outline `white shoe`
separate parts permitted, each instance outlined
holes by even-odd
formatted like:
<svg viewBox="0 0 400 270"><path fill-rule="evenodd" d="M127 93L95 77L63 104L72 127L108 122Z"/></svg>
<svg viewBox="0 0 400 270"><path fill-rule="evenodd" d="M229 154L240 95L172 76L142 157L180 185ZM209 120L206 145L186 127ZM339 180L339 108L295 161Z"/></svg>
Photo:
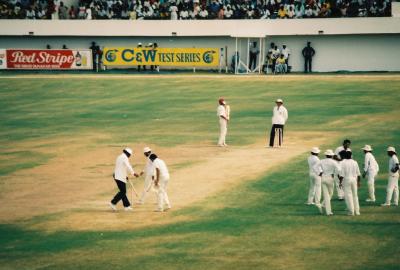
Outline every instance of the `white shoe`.
<svg viewBox="0 0 400 270"><path fill-rule="evenodd" d="M347 213L348 216L354 216L354 213L349 213L351 212Z"/></svg>
<svg viewBox="0 0 400 270"><path fill-rule="evenodd" d="M159 208L158 207L155 211L154 209L154 212L164 212L164 210Z"/></svg>
<svg viewBox="0 0 400 270"><path fill-rule="evenodd" d="M127 211L133 211L133 208L130 206L126 207L124 207L124 210Z"/></svg>
<svg viewBox="0 0 400 270"><path fill-rule="evenodd" d="M333 216L333 213L327 213L327 216Z"/></svg>
<svg viewBox="0 0 400 270"><path fill-rule="evenodd" d="M389 204L387 203L383 203L385 204L381 204L381 206L390 206L390 202Z"/></svg>
<svg viewBox="0 0 400 270"><path fill-rule="evenodd" d="M315 205L315 203L313 202L306 202L305 205Z"/></svg>
<svg viewBox="0 0 400 270"><path fill-rule="evenodd" d="M169 211L171 208L171 206L169 206L163 210L165 211L163 212Z"/></svg>
<svg viewBox="0 0 400 270"><path fill-rule="evenodd" d="M114 203L109 202L109 204L110 208L114 211L117 211L116 205L112 204Z"/></svg>
<svg viewBox="0 0 400 270"><path fill-rule="evenodd" d="M355 215L359 216L360 214L360 212L356 212Z"/></svg>
<svg viewBox="0 0 400 270"><path fill-rule="evenodd" d="M369 198L365 200L367 201L365 202L374 202L376 201Z"/></svg>
<svg viewBox="0 0 400 270"><path fill-rule="evenodd" d="M323 210L321 205L320 204L316 204L316 206L321 214L323 213Z"/></svg>
<svg viewBox="0 0 400 270"><path fill-rule="evenodd" d="M398 206L398 202L397 204L394 204L394 206Z"/></svg>

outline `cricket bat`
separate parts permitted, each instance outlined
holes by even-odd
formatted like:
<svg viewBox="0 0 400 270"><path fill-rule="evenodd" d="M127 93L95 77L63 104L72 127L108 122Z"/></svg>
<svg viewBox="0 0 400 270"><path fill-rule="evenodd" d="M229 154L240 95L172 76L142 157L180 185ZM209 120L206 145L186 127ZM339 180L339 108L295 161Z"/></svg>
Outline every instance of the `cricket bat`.
<svg viewBox="0 0 400 270"><path fill-rule="evenodd" d="M228 120L230 120L230 105L226 105L226 115Z"/></svg>

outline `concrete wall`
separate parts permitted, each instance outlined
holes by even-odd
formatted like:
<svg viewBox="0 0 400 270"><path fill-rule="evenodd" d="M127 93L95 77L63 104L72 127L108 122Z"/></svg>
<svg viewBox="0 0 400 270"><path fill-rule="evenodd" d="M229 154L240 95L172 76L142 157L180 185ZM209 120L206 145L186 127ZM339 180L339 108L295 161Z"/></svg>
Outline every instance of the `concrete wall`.
<svg viewBox="0 0 400 270"><path fill-rule="evenodd" d="M311 41L316 51L316 55L313 61L313 70L321 72L327 72L344 70L353 71L400 71L400 53L398 53L400 46L400 34L395 35L362 35L314 36L273 36L265 38L268 47L270 42L275 42L280 48L282 44L286 44L292 51L290 62L294 71L303 71L303 60L301 55L301 51L307 41ZM143 37L54 37L4 37L0 39L0 48L45 48L46 44L50 44L52 48L61 48L64 43L70 48L88 48L93 40L101 46L135 46L139 42L145 44L151 42L156 42L162 47L223 47L228 46L228 52L229 62L235 50L235 39L228 37L159 37L155 38ZM247 43L247 39L242 39L239 43L239 50L242 56L246 56ZM258 39L251 39L251 41L258 41Z"/></svg>
<svg viewBox="0 0 400 270"><path fill-rule="evenodd" d="M294 71L303 71L303 62L301 51L307 41L311 41L317 53L313 61L314 71L325 72L345 70L352 71L400 71L400 18L350 18L346 19L317 19L283 20L201 21L53 21L0 20L0 48L45 48L48 43L53 48L61 48L64 43L70 48L88 48L93 40L101 46L135 47L138 42L146 43L156 42L162 47L209 47L228 48L229 64L235 49L235 37L255 37L250 41L258 41L258 36L266 39L266 48L270 42L274 42L280 47L284 42L292 51L290 63ZM241 38L239 44L239 50L246 63L247 38ZM177 37L171 34L176 31Z"/></svg>

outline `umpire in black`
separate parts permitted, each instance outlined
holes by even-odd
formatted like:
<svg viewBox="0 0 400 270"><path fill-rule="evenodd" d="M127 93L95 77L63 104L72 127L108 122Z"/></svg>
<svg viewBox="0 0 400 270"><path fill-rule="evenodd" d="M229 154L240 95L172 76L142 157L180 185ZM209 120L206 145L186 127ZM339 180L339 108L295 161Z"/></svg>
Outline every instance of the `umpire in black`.
<svg viewBox="0 0 400 270"><path fill-rule="evenodd" d="M312 58L315 54L315 50L311 47L311 42L307 42L307 46L302 50L302 54L305 60L305 66L304 71L305 73L312 72Z"/></svg>

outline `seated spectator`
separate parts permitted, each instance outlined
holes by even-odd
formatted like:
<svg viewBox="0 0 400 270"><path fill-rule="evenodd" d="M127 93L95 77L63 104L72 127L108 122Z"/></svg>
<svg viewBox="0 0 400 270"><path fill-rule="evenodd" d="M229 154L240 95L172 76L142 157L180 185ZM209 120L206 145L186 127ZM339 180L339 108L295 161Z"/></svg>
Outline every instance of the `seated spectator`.
<svg viewBox="0 0 400 270"><path fill-rule="evenodd" d="M288 11L287 12L287 18L291 19L295 18L295 13L292 6L290 6Z"/></svg>
<svg viewBox="0 0 400 270"><path fill-rule="evenodd" d="M269 19L271 18L271 14L269 8L268 10L267 6L264 6L264 9L262 11L261 18L259 19Z"/></svg>
<svg viewBox="0 0 400 270"><path fill-rule="evenodd" d="M208 19L208 11L204 8L206 7L202 6L201 11L199 13L199 18L202 19Z"/></svg>
<svg viewBox="0 0 400 270"><path fill-rule="evenodd" d="M313 11L310 6L307 5L305 10L304 13L304 18L312 18L313 16Z"/></svg>
<svg viewBox="0 0 400 270"><path fill-rule="evenodd" d="M220 5L219 10L217 16L217 18L221 20L224 19L224 10L223 5Z"/></svg>
<svg viewBox="0 0 400 270"><path fill-rule="evenodd" d="M279 19L283 19L287 18L287 15L286 10L285 10L283 5L281 5L278 11L278 14L277 15Z"/></svg>
<svg viewBox="0 0 400 270"><path fill-rule="evenodd" d="M262 67L262 72L266 74L268 73L268 69L269 70L273 71L273 64L272 53L273 52L269 51L266 56L265 61Z"/></svg>
<svg viewBox="0 0 400 270"><path fill-rule="evenodd" d="M76 10L72 4L68 12L68 15L70 19L76 19L77 15L76 14Z"/></svg>
<svg viewBox="0 0 400 270"><path fill-rule="evenodd" d="M60 5L58 9L59 19L68 19L67 15L68 13L68 9L66 6L65 7L63 2L60 2Z"/></svg>
<svg viewBox="0 0 400 270"><path fill-rule="evenodd" d="M34 10L30 7L29 6L26 12L26 19L36 19L36 15Z"/></svg>
<svg viewBox="0 0 400 270"><path fill-rule="evenodd" d="M281 54L279 58L276 60L275 73L287 73L287 65L283 54Z"/></svg>
<svg viewBox="0 0 400 270"><path fill-rule="evenodd" d="M231 19L233 15L233 10L232 10L230 5L229 4L226 6L226 10L224 12L224 18L227 19Z"/></svg>
<svg viewBox="0 0 400 270"><path fill-rule="evenodd" d="M181 20L188 20L189 18L189 13L187 9L183 9L182 11L181 9L179 16Z"/></svg>

